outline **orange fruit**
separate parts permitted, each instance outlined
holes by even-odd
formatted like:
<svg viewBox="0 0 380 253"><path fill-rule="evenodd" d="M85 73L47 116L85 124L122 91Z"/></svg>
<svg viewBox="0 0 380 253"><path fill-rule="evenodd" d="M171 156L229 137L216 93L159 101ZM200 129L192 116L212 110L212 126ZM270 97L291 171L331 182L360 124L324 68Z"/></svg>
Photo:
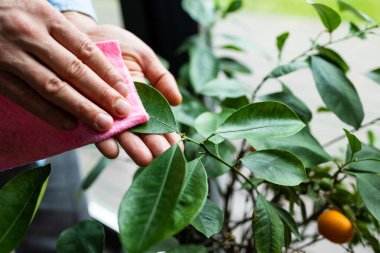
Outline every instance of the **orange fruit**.
<svg viewBox="0 0 380 253"><path fill-rule="evenodd" d="M345 216L341 213L335 210L325 210L318 218L318 227L319 233L329 240L335 243L342 244L350 241L354 235L354 231L353 226L350 220Z"/></svg>

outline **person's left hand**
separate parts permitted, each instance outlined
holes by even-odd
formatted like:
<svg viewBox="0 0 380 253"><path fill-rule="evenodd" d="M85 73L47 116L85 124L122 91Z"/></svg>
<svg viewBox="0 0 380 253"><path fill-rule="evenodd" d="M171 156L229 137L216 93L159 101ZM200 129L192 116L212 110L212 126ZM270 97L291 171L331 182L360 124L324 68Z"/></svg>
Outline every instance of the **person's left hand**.
<svg viewBox="0 0 380 253"><path fill-rule="evenodd" d="M78 20L75 14L69 14L65 16L82 30L87 33L94 42L108 40L119 40L123 58L125 63L131 74L134 81L144 82L146 77L154 87L162 93L171 105L177 105L181 103L182 98L174 78L169 72L161 63L156 55L151 48L133 34L125 30L115 26L107 25L88 25L81 27L85 22ZM156 134L139 135L126 131L114 137L96 144L99 150L108 158L116 158L119 152L117 140L129 156L140 166L147 166L153 159L161 154L171 146L180 141L180 136L174 133L160 135ZM74 18L69 16L74 15Z"/></svg>

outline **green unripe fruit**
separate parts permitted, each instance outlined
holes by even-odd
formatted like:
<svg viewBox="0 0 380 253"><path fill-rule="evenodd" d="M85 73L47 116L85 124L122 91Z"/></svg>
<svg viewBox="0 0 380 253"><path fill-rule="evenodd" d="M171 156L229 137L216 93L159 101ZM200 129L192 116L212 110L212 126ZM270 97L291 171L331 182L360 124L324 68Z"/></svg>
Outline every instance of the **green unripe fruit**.
<svg viewBox="0 0 380 253"><path fill-rule="evenodd" d="M324 191L330 191L333 186L333 180L329 178L322 178L319 183L319 187Z"/></svg>

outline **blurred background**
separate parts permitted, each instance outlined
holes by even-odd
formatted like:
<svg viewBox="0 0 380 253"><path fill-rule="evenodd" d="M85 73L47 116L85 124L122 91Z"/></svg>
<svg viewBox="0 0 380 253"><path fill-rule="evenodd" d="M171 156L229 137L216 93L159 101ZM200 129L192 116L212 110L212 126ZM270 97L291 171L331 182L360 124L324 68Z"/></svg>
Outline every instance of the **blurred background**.
<svg viewBox="0 0 380 253"><path fill-rule="evenodd" d="M237 53L233 57L237 58L253 69L253 75L238 77L253 88L269 70L277 65L276 36L284 32L290 32L290 37L285 47L283 57L285 61L293 57L309 47L309 38L315 37L323 28L315 11L305 0L246 0L244 10L232 15L218 25L213 33L233 35L243 38L248 45L249 49L245 54ZM125 154L110 163L88 192L89 207L91 215L112 229L117 231L117 209L123 195L130 185L134 173L137 167ZM344 42L333 48L344 56L351 68L349 76L355 85L362 100L366 115L364 123L379 116L379 102L380 86L364 76L363 73L380 66L380 37L373 36L369 39L358 44L356 39ZM305 69L294 74L290 74L283 79L289 86L293 93L300 97L310 108L317 108L323 105L313 84L311 73ZM311 127L318 139L324 143L341 134L341 128L349 128L330 113L320 113L314 115ZM124 23L120 1L114 0L93 0L100 23L113 24L124 27ZM140 0L124 0L124 11L128 14L129 7L136 14L131 16L126 15L126 25L141 37L155 49L160 46L159 42L155 41L142 31L133 30L144 26L145 19L135 12L136 8L127 6ZM83 177L88 173L101 157L98 151L92 145L79 150ZM346 0L351 4L365 12L378 21L380 18L380 0ZM307 248L305 252L346 252L343 248L323 240L312 248ZM335 146L330 147L329 151L338 155L342 154L341 148L346 144L338 142ZM278 84L268 84L261 92L266 93L280 89ZM324 3L336 9L336 0L321 0L316 2ZM336 36L345 35L349 25L344 24L339 29ZM365 140L366 133L362 131L357 134ZM372 252L368 249L358 249L358 252ZM373 131L379 133L379 126ZM136 23L135 18L142 19ZM192 30L191 25L185 29ZM159 35L161 31L154 31Z"/></svg>

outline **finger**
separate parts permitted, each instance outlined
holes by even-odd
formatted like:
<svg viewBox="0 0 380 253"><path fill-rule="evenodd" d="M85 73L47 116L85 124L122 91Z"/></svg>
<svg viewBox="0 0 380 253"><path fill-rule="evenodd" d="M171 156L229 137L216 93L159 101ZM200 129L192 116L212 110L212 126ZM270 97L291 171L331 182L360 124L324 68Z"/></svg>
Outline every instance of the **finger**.
<svg viewBox="0 0 380 253"><path fill-rule="evenodd" d="M129 56L124 56L124 63L127 68L129 71L134 82L135 81L145 83L146 81L144 74L140 66L136 61L136 59Z"/></svg>
<svg viewBox="0 0 380 253"><path fill-rule="evenodd" d="M181 136L176 133L168 133L164 134L165 137L171 146L172 146L178 143L178 144L182 151L184 151L184 146L182 141L181 140Z"/></svg>
<svg viewBox="0 0 380 253"><path fill-rule="evenodd" d="M33 90L26 85L23 81L9 73L0 72L0 85L2 88L0 89L2 94L25 109L48 123L58 128L66 130L70 130L74 129L77 125L77 120L69 114L60 109L54 105L50 103L44 99Z"/></svg>
<svg viewBox="0 0 380 253"><path fill-rule="evenodd" d="M18 71L14 73L26 82L41 96L52 103L70 113L94 129L100 131L104 131L110 129L113 123L113 118L103 110L79 93L72 87L58 78L57 76L34 59L27 55L19 53L16 57L22 59L14 69Z"/></svg>
<svg viewBox="0 0 380 253"><path fill-rule="evenodd" d="M148 134L146 135L142 135L140 136L146 145L150 150L154 158L160 155L164 152L171 147L169 143L166 138L162 135L152 134Z"/></svg>
<svg viewBox="0 0 380 253"><path fill-rule="evenodd" d="M69 51L63 47L53 39L46 38L44 43L32 46L29 52L38 58L63 80L64 80L72 85L81 93L114 116L122 118L126 116L130 110L130 106L123 96L126 96L128 92L127 85L119 82L115 87L122 92L119 93L105 82L74 55Z"/></svg>
<svg viewBox="0 0 380 253"><path fill-rule="evenodd" d="M124 132L122 133L117 135L116 139L120 144L125 151L136 164L140 166L144 167L150 164L153 160L153 156L150 150L149 149L139 136L129 132Z"/></svg>
<svg viewBox="0 0 380 253"><path fill-rule="evenodd" d="M119 150L118 145L115 139L114 138L110 138L108 139L95 144L99 151L106 157L110 159L114 159L118 157L119 154Z"/></svg>

